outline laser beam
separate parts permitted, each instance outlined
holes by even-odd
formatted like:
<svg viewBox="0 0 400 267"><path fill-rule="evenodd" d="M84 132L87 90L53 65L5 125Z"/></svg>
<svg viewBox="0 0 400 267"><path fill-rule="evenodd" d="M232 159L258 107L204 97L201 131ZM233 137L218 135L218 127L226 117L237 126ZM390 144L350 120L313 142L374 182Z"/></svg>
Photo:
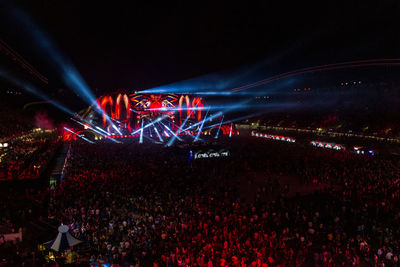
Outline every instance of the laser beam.
<svg viewBox="0 0 400 267"><path fill-rule="evenodd" d="M175 138L174 137L181 141L183 140L178 136L166 125L161 122L160 123L174 136L171 138Z"/></svg>
<svg viewBox="0 0 400 267"><path fill-rule="evenodd" d="M163 140L156 127L154 127L154 129L161 143L162 141L163 143Z"/></svg>
<svg viewBox="0 0 400 267"><path fill-rule="evenodd" d="M94 142L78 134L66 127L63 128L68 131L69 132L70 132L84 140L92 144L94 144Z"/></svg>
<svg viewBox="0 0 400 267"><path fill-rule="evenodd" d="M160 117L155 120L151 121L151 123L146 124L143 128L144 129L148 128L148 127L152 126L156 123L161 121L167 117L169 115L165 115L165 116ZM139 129L137 130L132 132L131 135L132 133L132 135L137 133L141 131L142 128Z"/></svg>
<svg viewBox="0 0 400 267"><path fill-rule="evenodd" d="M193 111L189 114L189 116L185 118L184 122L182 124L178 129L177 134L178 135L182 132L182 128L183 128L187 121L190 117ZM174 142L176 138L175 136L171 138L168 143L167 146L171 146Z"/></svg>
<svg viewBox="0 0 400 267"><path fill-rule="evenodd" d="M224 117L225 116L223 116L220 123L219 124L219 125L216 136L215 135L215 139L217 139L219 135L220 130Z"/></svg>
<svg viewBox="0 0 400 267"><path fill-rule="evenodd" d="M194 142L198 141L198 139L200 135L204 125L204 123L206 120L209 110L207 110L207 113L206 113L203 121L200 127L199 128L198 132L194 140Z"/></svg>
<svg viewBox="0 0 400 267"><path fill-rule="evenodd" d="M143 143L143 134L144 130L143 125L143 120L142 118L141 128L141 132L140 136L139 143Z"/></svg>

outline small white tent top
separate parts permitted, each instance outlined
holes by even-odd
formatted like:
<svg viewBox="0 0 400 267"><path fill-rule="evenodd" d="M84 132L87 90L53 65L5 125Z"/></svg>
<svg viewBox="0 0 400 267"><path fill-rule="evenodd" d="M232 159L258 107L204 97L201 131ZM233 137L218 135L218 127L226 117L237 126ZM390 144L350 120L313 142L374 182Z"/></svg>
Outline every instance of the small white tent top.
<svg viewBox="0 0 400 267"><path fill-rule="evenodd" d="M69 229L67 225L62 225L58 227L58 232L59 232L56 238L48 242L44 243L44 246L55 251L60 252L65 250L82 242L74 237L69 233Z"/></svg>

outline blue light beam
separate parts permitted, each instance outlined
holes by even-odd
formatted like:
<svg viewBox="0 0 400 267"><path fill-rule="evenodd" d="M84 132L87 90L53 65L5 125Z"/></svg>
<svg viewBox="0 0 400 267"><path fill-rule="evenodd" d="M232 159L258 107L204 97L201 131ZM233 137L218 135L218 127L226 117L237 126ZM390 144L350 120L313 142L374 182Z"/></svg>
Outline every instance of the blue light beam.
<svg viewBox="0 0 400 267"><path fill-rule="evenodd" d="M182 124L178 129L177 134L178 136L181 133L183 128L187 121L190 117L193 111L189 114L188 118L187 116L186 118ZM175 136L171 138L168 143L167 146L171 146L174 142L176 138Z"/></svg>
<svg viewBox="0 0 400 267"><path fill-rule="evenodd" d="M141 130L139 142L140 144L143 143L143 134L144 130L143 125L143 120L142 118L141 129Z"/></svg>
<svg viewBox="0 0 400 267"><path fill-rule="evenodd" d="M194 138L194 142L198 141L200 135L207 117L209 110L207 110L207 112L201 125L199 129L195 139Z"/></svg>
<svg viewBox="0 0 400 267"><path fill-rule="evenodd" d="M161 123L173 136L171 139L175 137L176 138L181 141L183 140L176 134L166 125L161 122Z"/></svg>
<svg viewBox="0 0 400 267"><path fill-rule="evenodd" d="M219 125L216 136L215 135L215 139L217 139L219 135L220 129L221 126L224 118L224 116L223 116Z"/></svg>
<svg viewBox="0 0 400 267"><path fill-rule="evenodd" d="M84 140L92 144L94 144L94 142L78 134L66 127L63 128L68 131L69 132L70 132Z"/></svg>
<svg viewBox="0 0 400 267"><path fill-rule="evenodd" d="M58 102L52 99L35 87L27 82L24 82L20 80L2 68L0 66L0 76L6 80L14 85L23 89L27 92L38 97L43 100L51 104L66 113L70 115L71 115L75 114L69 109Z"/></svg>
<svg viewBox="0 0 400 267"><path fill-rule="evenodd" d="M153 127L161 143L162 141L163 143L163 140L156 127Z"/></svg>

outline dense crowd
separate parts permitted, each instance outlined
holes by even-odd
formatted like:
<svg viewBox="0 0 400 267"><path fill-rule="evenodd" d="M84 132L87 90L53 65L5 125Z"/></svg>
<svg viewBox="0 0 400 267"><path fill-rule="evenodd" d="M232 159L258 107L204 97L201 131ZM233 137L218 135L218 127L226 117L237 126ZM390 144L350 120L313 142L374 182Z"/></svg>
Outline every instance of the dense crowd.
<svg viewBox="0 0 400 267"><path fill-rule="evenodd" d="M0 164L0 179L9 180L27 179L38 178L40 177L59 144L60 144L54 133L47 134L42 132L34 133L36 132L29 132L13 140L12 142L8 143L8 147L2 149Z"/></svg>
<svg viewBox="0 0 400 267"><path fill-rule="evenodd" d="M73 235L85 242L66 254L67 262L90 264L111 263L122 266L398 266L400 231L399 185L400 173L398 160L372 157L264 140L243 138L223 145L231 151L231 158L189 159L189 150L194 148L167 148L153 144L100 144L93 145L76 144L72 146L62 185L54 191L29 192L25 194L47 208L47 220L54 220L69 226ZM321 183L329 186L310 195L302 196L296 194L300 189L287 187L282 181L288 178L295 182L317 188ZM36 219L43 215L43 211L16 210L16 214L25 212ZM21 254L32 255L22 249Z"/></svg>

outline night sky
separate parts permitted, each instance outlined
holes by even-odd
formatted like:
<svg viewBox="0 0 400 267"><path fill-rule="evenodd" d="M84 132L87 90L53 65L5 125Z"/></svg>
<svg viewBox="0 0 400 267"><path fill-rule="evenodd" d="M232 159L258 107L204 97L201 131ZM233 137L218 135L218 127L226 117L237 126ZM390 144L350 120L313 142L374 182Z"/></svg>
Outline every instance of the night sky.
<svg viewBox="0 0 400 267"><path fill-rule="evenodd" d="M230 2L220 3L205 3L201 1L188 1L177 4L170 1L157 2L141 1L135 4L122 4L118 1L108 1L104 4L94 1L75 1L32 0L28 1L3 1L1 20L1 37L54 82L58 80L57 74L41 53L36 52L24 37L24 32L31 30L23 27L8 13L10 3L23 9L51 38L63 55L71 60L90 87L98 92L112 91L121 88L133 90L149 88L210 73L233 70L244 66L251 67L263 63L269 74L282 72L302 67L358 59L381 58L397 58L400 54L400 31L399 27L400 1L378 1L373 5L358 1L318 1L319 4L308 4L304 1L270 1L243 1L236 5Z"/></svg>

